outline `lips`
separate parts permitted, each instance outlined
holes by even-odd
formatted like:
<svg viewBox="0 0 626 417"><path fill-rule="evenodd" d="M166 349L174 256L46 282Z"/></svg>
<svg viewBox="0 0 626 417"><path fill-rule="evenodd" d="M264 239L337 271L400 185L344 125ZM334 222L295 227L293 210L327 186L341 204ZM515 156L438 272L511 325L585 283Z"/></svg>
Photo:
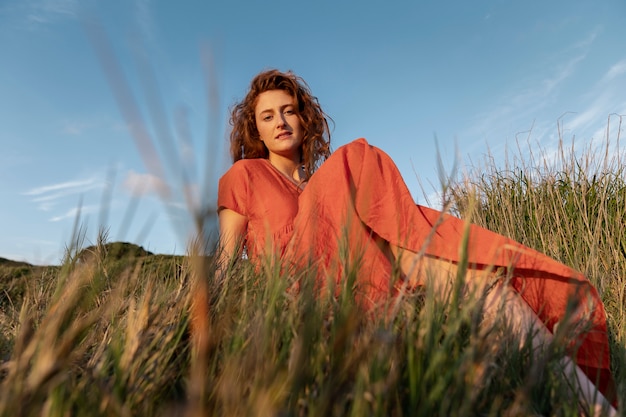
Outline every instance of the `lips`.
<svg viewBox="0 0 626 417"><path fill-rule="evenodd" d="M274 138L278 139L285 139L291 136L293 134L290 132L286 131L281 133Z"/></svg>

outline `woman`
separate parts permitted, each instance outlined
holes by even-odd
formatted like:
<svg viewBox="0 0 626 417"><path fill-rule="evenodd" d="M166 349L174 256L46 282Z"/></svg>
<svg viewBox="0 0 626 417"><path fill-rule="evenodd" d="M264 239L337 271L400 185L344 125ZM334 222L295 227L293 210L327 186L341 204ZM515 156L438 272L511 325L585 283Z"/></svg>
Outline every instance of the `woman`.
<svg viewBox="0 0 626 417"><path fill-rule="evenodd" d="M329 277L336 277L336 287L340 287L345 265L358 268L355 296L361 305L369 309L383 305L403 287L426 284L427 279L441 292L450 285L449 276L455 276L465 225L461 220L415 204L396 167L386 154L361 139L340 148L330 155L330 134L325 114L303 80L293 74L270 70L256 76L245 99L232 109L231 152L234 164L219 182L218 210L224 259L237 255L244 245L250 258L256 260L272 256L297 267L317 268L320 285ZM561 325L573 298L579 303L569 323L584 319L592 328L583 334L576 356L578 366L568 363L578 375L581 386L579 394L589 403L606 404L604 397L594 398L595 388L588 378L598 382L598 389L615 405L614 383L609 368L609 353L604 309L596 291L581 274L539 253L511 240L476 226L470 226L466 250L470 280L476 288L483 288L496 271L510 278L509 283L490 293L486 309L493 309L505 299L511 316L522 333L531 326L541 326L539 342L549 339L557 324ZM392 267L399 264L404 280L392 282Z"/></svg>

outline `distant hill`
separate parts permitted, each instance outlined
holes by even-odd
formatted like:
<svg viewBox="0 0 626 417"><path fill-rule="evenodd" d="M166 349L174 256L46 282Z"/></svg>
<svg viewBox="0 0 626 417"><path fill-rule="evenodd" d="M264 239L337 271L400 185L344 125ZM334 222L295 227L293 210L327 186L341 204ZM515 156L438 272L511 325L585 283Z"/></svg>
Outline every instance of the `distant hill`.
<svg viewBox="0 0 626 417"><path fill-rule="evenodd" d="M90 246L80 251L77 258L82 261L86 261L92 258L99 251L103 251L108 260L118 260L126 258L137 258L151 256L155 254L146 250L141 246L127 242L113 242L105 244L101 249L94 245Z"/></svg>
<svg viewBox="0 0 626 417"><path fill-rule="evenodd" d="M119 260L125 258L137 258L151 256L155 254L146 250L141 246L127 242L112 242L104 245L100 250L102 250L106 253L106 257L110 260ZM76 258L84 262L88 260L99 251L97 245L92 245L81 250ZM6 258L0 257L0 267L32 267L36 266L27 262L11 260Z"/></svg>
<svg viewBox="0 0 626 417"><path fill-rule="evenodd" d="M0 257L0 266L15 267L32 267L32 265L26 262L12 260Z"/></svg>
<svg viewBox="0 0 626 417"><path fill-rule="evenodd" d="M136 260L141 259L144 270L152 270L160 273L171 270L177 271L178 256L156 255L138 245L126 242L112 242L99 247L95 245L84 248L78 254L75 260L80 263L87 263L94 259L106 259L108 272L114 276ZM56 280L60 266L42 266L20 261L16 261L0 257L0 309L14 308L21 303L27 287L38 280Z"/></svg>

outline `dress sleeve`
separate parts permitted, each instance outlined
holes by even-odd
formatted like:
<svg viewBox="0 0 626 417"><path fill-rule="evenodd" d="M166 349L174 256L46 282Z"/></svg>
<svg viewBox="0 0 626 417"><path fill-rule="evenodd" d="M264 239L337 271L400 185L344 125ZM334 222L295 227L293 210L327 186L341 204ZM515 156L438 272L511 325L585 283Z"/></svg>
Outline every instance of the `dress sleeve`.
<svg viewBox="0 0 626 417"><path fill-rule="evenodd" d="M248 202L249 176L247 171L243 165L239 163L235 163L219 180L217 209L218 213L223 209L229 209L249 218L248 207Z"/></svg>

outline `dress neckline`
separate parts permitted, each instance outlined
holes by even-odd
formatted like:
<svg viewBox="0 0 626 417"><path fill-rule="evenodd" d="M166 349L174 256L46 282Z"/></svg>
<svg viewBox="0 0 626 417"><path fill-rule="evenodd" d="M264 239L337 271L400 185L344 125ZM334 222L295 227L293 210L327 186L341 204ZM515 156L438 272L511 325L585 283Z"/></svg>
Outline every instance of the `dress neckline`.
<svg viewBox="0 0 626 417"><path fill-rule="evenodd" d="M299 182L297 181L293 178L287 175L274 166L269 160L270 159L263 158L266 162L271 168L274 171L279 174L279 176L283 178L290 184L295 187L300 193L304 188L305 186L308 181L307 180Z"/></svg>

